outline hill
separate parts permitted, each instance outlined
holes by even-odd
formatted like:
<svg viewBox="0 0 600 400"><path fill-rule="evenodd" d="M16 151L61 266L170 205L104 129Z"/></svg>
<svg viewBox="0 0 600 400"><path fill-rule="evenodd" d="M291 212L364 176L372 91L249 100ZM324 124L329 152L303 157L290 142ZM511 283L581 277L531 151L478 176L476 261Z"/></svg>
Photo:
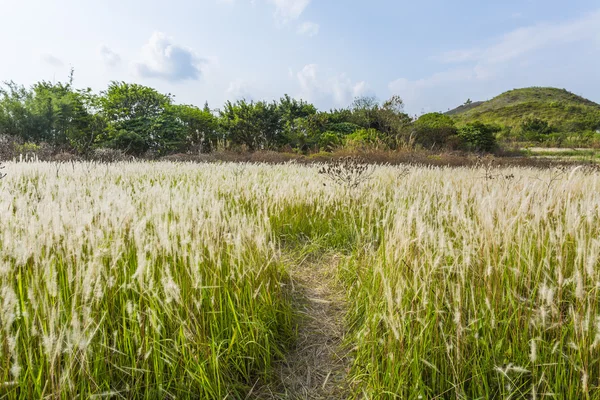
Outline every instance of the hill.
<svg viewBox="0 0 600 400"><path fill-rule="evenodd" d="M496 124L505 127L518 127L523 119L530 117L534 117L545 120L557 131L564 132L581 132L600 128L600 105L594 102L572 93L564 89L536 87L510 90L488 101L482 102L476 102L458 107L446 113L456 119L459 124L477 121Z"/></svg>

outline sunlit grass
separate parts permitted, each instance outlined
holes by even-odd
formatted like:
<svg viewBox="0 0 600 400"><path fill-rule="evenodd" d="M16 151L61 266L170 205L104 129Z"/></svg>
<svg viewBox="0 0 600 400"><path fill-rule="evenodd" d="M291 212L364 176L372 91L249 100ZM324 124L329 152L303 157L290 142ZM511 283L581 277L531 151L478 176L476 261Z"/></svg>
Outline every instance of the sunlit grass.
<svg viewBox="0 0 600 400"><path fill-rule="evenodd" d="M348 343L353 361L348 382L356 398L600 398L600 294L600 175L581 169L559 175L535 169L510 169L486 181L480 169L411 168L408 175L393 167L378 167L372 179L353 191L331 183L308 166L210 165L143 163L104 165L7 164L8 175L0 183L0 395L11 398L115 396L125 398L243 398L255 384L272 381L273 365L293 339L295 321L286 289L288 283L284 252L337 253L343 257L338 273L348 292Z"/></svg>

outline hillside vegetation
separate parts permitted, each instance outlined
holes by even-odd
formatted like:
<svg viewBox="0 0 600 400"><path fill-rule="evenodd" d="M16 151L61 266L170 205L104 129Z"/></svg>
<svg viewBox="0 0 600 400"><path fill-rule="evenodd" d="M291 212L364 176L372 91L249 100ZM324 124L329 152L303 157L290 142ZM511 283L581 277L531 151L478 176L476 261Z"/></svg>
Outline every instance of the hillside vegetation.
<svg viewBox="0 0 600 400"><path fill-rule="evenodd" d="M454 118L458 125L477 121L497 125L503 129L505 138L522 139L541 142L552 141L556 144L577 138L581 141L586 139L593 140L596 132L600 127L600 105L563 89L534 87L508 91L488 101L466 104L446 113ZM527 135L532 132L540 135Z"/></svg>
<svg viewBox="0 0 600 400"><path fill-rule="evenodd" d="M388 151L409 150L480 152L493 152L513 142L557 147L600 147L600 105L559 89L535 88L513 90L486 102L468 102L447 114L433 113L412 117L405 112L402 97L395 95L383 102L373 97L357 97L349 107L324 111L309 102L286 95L275 101L227 101L221 108L211 108L206 102L203 107L176 103L173 95L161 93L152 87L124 82L111 82L105 90L96 93L89 88L75 88L73 72L67 82L39 82L28 88L10 81L0 86L0 161L31 155L43 160L62 154L89 159L113 160L131 157L160 158L178 154L195 155L222 151L247 152L251 153L262 150L308 155L322 152L367 150Z"/></svg>

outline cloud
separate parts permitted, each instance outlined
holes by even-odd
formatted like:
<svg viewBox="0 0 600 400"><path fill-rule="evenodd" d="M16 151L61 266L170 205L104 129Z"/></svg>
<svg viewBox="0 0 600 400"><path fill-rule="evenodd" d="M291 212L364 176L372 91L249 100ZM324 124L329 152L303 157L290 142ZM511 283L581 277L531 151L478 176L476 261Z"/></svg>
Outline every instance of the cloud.
<svg viewBox="0 0 600 400"><path fill-rule="evenodd" d="M318 24L311 22L305 22L301 24L300 24L297 30L298 35L299 34L304 35L311 37L318 35L319 31L320 28Z"/></svg>
<svg viewBox="0 0 600 400"><path fill-rule="evenodd" d="M475 61L491 64L506 62L531 52L560 44L567 44L583 40L595 40L597 46L600 39L600 10L578 19L556 24L544 23L516 29L504 35L494 43L485 48L478 48L454 50L443 54L439 57L440 61L448 63Z"/></svg>
<svg viewBox="0 0 600 400"><path fill-rule="evenodd" d="M323 77L317 64L308 64L295 75L300 89L300 97L309 101L338 106L346 106L350 104L354 98L367 95L372 93L369 85L364 81L354 82L345 74L333 74Z"/></svg>
<svg viewBox="0 0 600 400"><path fill-rule="evenodd" d="M309 4L311 0L266 0L275 6L275 15L278 20L282 23L286 23L290 21L298 19L304 11Z"/></svg>
<svg viewBox="0 0 600 400"><path fill-rule="evenodd" d="M420 111L442 111L462 103L467 97L485 99L502 91L522 85L553 85L562 87L566 80L576 81L577 77L570 72L558 71L559 65L576 65L577 70L585 70L590 58L600 63L600 10L583 16L577 19L554 24L544 23L519 28L502 35L488 45L483 47L450 50L432 59L443 64L455 64L428 76L416 79L399 78L389 83L389 90L403 98L411 112Z"/></svg>
<svg viewBox="0 0 600 400"><path fill-rule="evenodd" d="M114 67L121 63L121 57L115 52L105 45L102 45L99 50L100 55L104 62L108 67Z"/></svg>
<svg viewBox="0 0 600 400"><path fill-rule="evenodd" d="M42 60L46 63L54 67L62 67L64 66L64 62L60 59L50 54L46 54L42 55Z"/></svg>
<svg viewBox="0 0 600 400"><path fill-rule="evenodd" d="M241 79L236 80L231 82L230 83L226 91L227 97L236 100L241 100L243 99L251 101L253 98L251 94L251 89L249 84Z"/></svg>
<svg viewBox="0 0 600 400"><path fill-rule="evenodd" d="M145 78L154 78L163 79L167 81L174 82L189 80L198 80L202 75L202 67L209 61L199 57L190 49L173 43L171 38L161 32L154 32L148 42L142 49L142 59L134 65L138 75Z"/></svg>

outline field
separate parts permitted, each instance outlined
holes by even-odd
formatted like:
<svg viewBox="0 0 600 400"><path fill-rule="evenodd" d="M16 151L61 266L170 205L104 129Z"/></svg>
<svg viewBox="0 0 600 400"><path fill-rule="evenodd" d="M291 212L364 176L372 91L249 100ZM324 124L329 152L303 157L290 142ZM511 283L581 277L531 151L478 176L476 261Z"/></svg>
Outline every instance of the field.
<svg viewBox="0 0 600 400"><path fill-rule="evenodd" d="M577 148L573 149L565 148L545 148L536 147L532 148L524 149L524 152L528 157L541 158L552 160L573 161L595 163L600 162L600 152L596 149Z"/></svg>
<svg viewBox="0 0 600 400"><path fill-rule="evenodd" d="M0 399L146 398L151 399L337 398L400 399L600 399L600 172L584 168L555 169L509 168L367 167L361 184L336 183L317 166L236 164L138 163L33 163L6 163L6 177L0 180ZM322 358L305 350L312 345Z"/></svg>

